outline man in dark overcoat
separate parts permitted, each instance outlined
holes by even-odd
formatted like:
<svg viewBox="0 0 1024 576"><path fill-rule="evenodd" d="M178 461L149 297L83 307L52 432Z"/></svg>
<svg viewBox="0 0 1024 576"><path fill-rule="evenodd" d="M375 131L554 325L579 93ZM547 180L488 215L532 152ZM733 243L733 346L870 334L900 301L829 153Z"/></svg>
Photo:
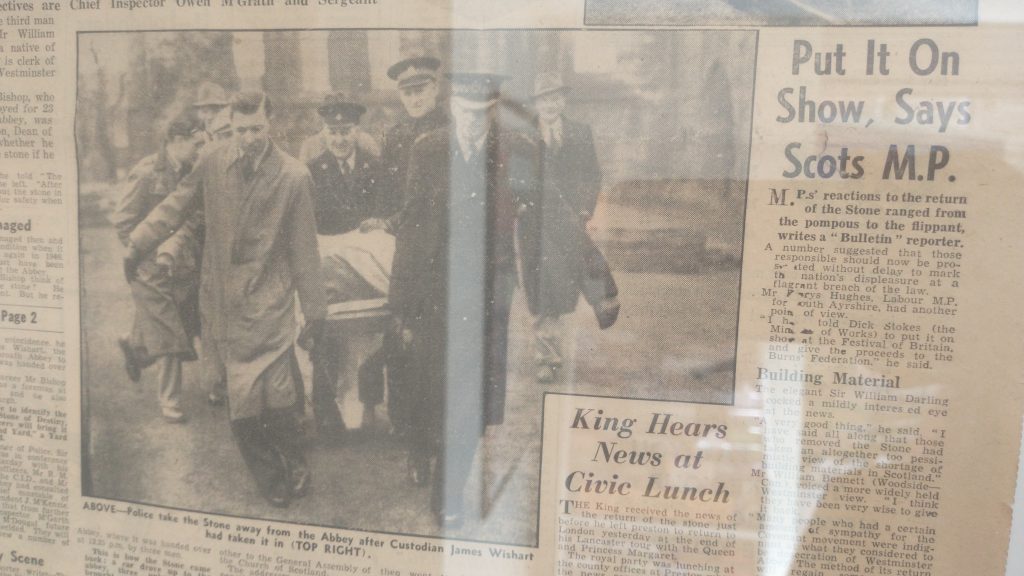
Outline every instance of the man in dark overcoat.
<svg viewBox="0 0 1024 576"><path fill-rule="evenodd" d="M337 255L328 252L334 244L327 242L324 237L340 236L357 230L361 223L372 217L380 191L379 182L380 169L375 158L357 146L358 126L366 107L350 101L341 92L327 95L317 111L323 122L321 138L325 146L324 152L307 163L313 180L313 196L318 234L321 238L321 254L326 293L329 303L382 296L370 286L356 281L349 269L334 269L342 262ZM312 402L319 433L325 437L340 438L346 428L336 401L339 376L344 361L342 335L330 330L325 332L321 344L311 354L313 369ZM364 406L364 425L371 421L375 406L381 403L383 394L382 385L372 385L368 382L360 382L360 399Z"/></svg>
<svg viewBox="0 0 1024 576"><path fill-rule="evenodd" d="M296 294L306 323L305 333L315 346L326 312L311 195L312 183L307 167L278 148L270 139L271 102L261 92L237 93L232 102L233 141L202 156L196 166L158 206L130 233L124 273L131 278L138 273L140 261L165 239L171 236L201 206L206 230L201 273L199 301L203 321L204 353L215 354L225 371L232 433L262 495L274 506L287 506L291 499L304 495L310 483L296 412L302 408L303 386L294 351L297 325Z"/></svg>
<svg viewBox="0 0 1024 576"><path fill-rule="evenodd" d="M539 162L537 145L525 135L501 129L496 122L501 77L488 74L452 74L451 125L421 136L412 147L408 181L410 200L398 232L389 303L400 324L400 333L409 345L416 382L412 385L415 404L409 437L410 476L414 483L427 484L433 465L432 510L445 528L456 528L463 520L463 493L479 440L486 426L503 422L509 313L516 280L514 227L517 212L539 192Z"/></svg>
<svg viewBox="0 0 1024 576"><path fill-rule="evenodd" d="M563 317L574 312L581 292L594 308L602 328L613 323L618 312L617 289L607 264L586 231L586 224L593 216L601 186L602 176L589 126L569 120L565 115L567 87L556 73L540 73L536 79L533 95L543 163L543 191L538 202L531 205L522 216L519 226L524 286L529 308L534 317L535 353L538 382L547 383L555 379L563 363Z"/></svg>
<svg viewBox="0 0 1024 576"><path fill-rule="evenodd" d="M386 73L396 84L405 117L386 133L381 158L374 217L364 222L361 228L365 233L378 228L394 235L399 227L404 213L403 208L408 199L407 186L409 161L413 145L419 136L448 125L448 111L438 103L440 91L438 72L442 62L431 56L416 55L403 59L390 66ZM394 327L386 332L381 349L366 360L360 371L360 385L371 382L384 382L383 374L386 366L388 399L388 414L392 430L398 438L408 434L411 405L408 387L410 378L407 351L400 341L400 336Z"/></svg>
<svg viewBox="0 0 1024 576"><path fill-rule="evenodd" d="M388 77L396 82L405 117L386 133L381 156L381 185L375 210L376 221L368 222L364 229L379 227L393 233L400 224L401 210L407 200L406 187L409 162L413 145L420 136L434 130L449 125L448 111L438 104L440 91L438 73L441 63L439 59L429 56L414 56L398 61L387 70Z"/></svg>
<svg viewBox="0 0 1024 576"><path fill-rule="evenodd" d="M129 376L134 382L139 379L141 369L153 364L159 365L158 396L163 419L178 424L187 418L181 407L182 361L197 358L192 341L198 332L198 312L195 308L198 270L195 264L200 242L197 238L183 233L150 254L139 263L137 275L130 283L135 312L131 334L118 340ZM126 244L135 228L169 194L174 191L180 179L191 170L205 141L202 123L194 117L182 116L168 126L161 151L143 159L131 170L124 185L124 191L112 218L120 240ZM176 273L166 263L171 260L177 260Z"/></svg>

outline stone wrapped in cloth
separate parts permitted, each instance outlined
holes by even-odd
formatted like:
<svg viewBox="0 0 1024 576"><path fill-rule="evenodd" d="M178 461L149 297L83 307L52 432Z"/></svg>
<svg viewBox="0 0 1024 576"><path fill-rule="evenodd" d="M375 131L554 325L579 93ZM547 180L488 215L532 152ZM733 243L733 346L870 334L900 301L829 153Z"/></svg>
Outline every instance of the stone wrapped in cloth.
<svg viewBox="0 0 1024 576"><path fill-rule="evenodd" d="M395 247L395 237L380 230L364 233L356 230L344 234L318 237L321 265L327 299L330 304L355 300L365 300L386 297L389 293L391 270Z"/></svg>

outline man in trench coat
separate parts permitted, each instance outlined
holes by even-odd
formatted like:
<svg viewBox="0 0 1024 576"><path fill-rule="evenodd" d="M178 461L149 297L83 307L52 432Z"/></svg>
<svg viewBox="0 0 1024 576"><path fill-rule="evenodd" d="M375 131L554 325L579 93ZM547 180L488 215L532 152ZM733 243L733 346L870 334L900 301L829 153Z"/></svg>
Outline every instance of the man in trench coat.
<svg viewBox="0 0 1024 576"><path fill-rule="evenodd" d="M194 265L199 246L198 239L182 234L167 243L170 251L156 250L139 263L137 276L130 284L135 311L131 334L118 340L129 376L134 381L138 381L142 369L153 364L159 365L158 396L163 419L172 423L185 422L186 416L181 407L182 360L195 360L196 356L192 341L198 332L198 312L195 307L198 271ZM199 119L183 116L169 124L161 151L143 159L132 169L125 183L125 191L113 215L113 222L121 241L126 244L135 227L169 194L174 191L179 181L192 167L204 142L203 127ZM171 275L165 264L166 258L175 258L180 264L176 274Z"/></svg>
<svg viewBox="0 0 1024 576"><path fill-rule="evenodd" d="M548 72L537 75L533 97L538 116L537 127L540 134L543 168L543 194L522 216L519 226L524 286L530 311L534 317L535 353L538 382L549 383L556 378L563 362L563 317L574 312L581 292L594 309L602 329L615 322L619 308L616 285L606 261L587 233L586 224L593 215L600 190L602 177L589 125L570 121L565 115L567 87L558 74Z"/></svg>
<svg viewBox="0 0 1024 576"><path fill-rule="evenodd" d="M509 311L516 282L514 229L516 214L537 192L539 181L537 147L527 136L502 129L496 123L501 77L487 74L452 74L452 125L421 136L413 146L408 175L409 202L397 236L389 303L397 317L403 339L408 342L415 381L409 384L414 407L409 430L410 478L415 484L427 484L434 459L431 507L442 527L456 529L463 521L463 493L480 437L487 425L503 423Z"/></svg>
<svg viewBox="0 0 1024 576"><path fill-rule="evenodd" d="M303 407L303 387L294 352L296 332L295 294L299 299L309 335L315 344L326 313L311 197L312 181L305 166L279 149L269 138L270 101L261 92L242 92L232 100L232 123L236 141L203 155L195 168L179 185L130 235L130 249L125 261L126 275L133 276L137 263L163 239L169 237L201 203L206 231L200 286L200 307L204 324L204 352L217 355L225 369L232 432L261 493L273 506L287 506L292 498L303 496L311 480L303 453L296 411Z"/></svg>

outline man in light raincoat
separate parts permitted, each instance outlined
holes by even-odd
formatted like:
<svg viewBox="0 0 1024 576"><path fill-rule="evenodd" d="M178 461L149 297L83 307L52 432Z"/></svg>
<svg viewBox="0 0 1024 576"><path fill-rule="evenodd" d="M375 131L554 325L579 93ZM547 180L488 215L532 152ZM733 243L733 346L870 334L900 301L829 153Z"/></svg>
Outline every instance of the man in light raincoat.
<svg viewBox="0 0 1024 576"><path fill-rule="evenodd" d="M305 166L279 149L269 138L270 101L261 92L242 92L232 100L232 124L235 142L206 154L172 194L132 231L124 272L133 276L137 262L182 225L193 210L202 207L206 231L200 286L200 307L204 324L204 353L216 354L225 368L232 432L262 494L273 506L287 506L292 498L301 497L308 489L310 477L301 446L301 433L296 416L303 404L303 387L294 352L296 333L295 294L299 299L306 324L305 334L316 344L326 312L311 195L312 181Z"/></svg>

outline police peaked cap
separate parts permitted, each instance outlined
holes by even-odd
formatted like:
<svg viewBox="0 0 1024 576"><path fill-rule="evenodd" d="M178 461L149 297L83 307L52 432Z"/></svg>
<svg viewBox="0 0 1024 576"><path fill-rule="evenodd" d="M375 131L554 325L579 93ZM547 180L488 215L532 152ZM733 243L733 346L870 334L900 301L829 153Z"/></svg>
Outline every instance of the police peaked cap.
<svg viewBox="0 0 1024 576"><path fill-rule="evenodd" d="M366 112L366 108L362 105L348 100L342 93L334 93L326 96L323 103L317 110L326 125L358 124L362 115Z"/></svg>
<svg viewBox="0 0 1024 576"><path fill-rule="evenodd" d="M441 63L439 59L429 56L416 56L401 60L388 68L387 73L389 78L398 82L398 87L403 88L422 85L437 80L437 71L440 67Z"/></svg>
<svg viewBox="0 0 1024 576"><path fill-rule="evenodd" d="M452 97L479 104L490 104L496 102L500 96L500 89L502 82L508 77L499 74L470 72L457 72L448 75L451 85L451 93Z"/></svg>
<svg viewBox="0 0 1024 576"><path fill-rule="evenodd" d="M221 107L229 105L230 101L224 89L219 85L215 83L207 81L200 84L197 90L197 96L195 102L191 105L195 107L216 106Z"/></svg>

